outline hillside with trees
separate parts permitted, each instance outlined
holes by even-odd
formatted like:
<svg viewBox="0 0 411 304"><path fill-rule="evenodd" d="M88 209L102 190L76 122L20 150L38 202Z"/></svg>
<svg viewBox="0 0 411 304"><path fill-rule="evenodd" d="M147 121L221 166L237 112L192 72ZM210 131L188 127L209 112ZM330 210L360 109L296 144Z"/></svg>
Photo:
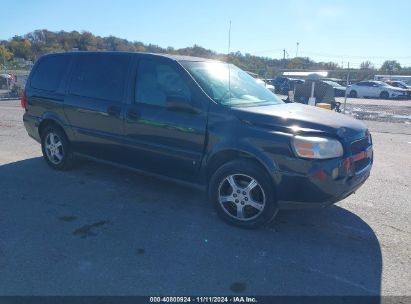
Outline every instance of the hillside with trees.
<svg viewBox="0 0 411 304"><path fill-rule="evenodd" d="M71 50L88 51L122 51L141 52L164 53L194 56L228 61L236 65L245 70L256 73L263 77L269 78L274 76L284 69L317 69L330 71L330 77L341 78L345 78L346 72L337 63L331 62L317 62L305 57L299 57L288 59L275 59L236 52L228 54L220 54L197 45L189 47L178 49L171 47L163 48L154 44L147 44L137 41L132 42L127 40L112 36L104 37L94 35L86 31L81 32L75 31L68 32L64 31L54 32L47 30L36 30L32 32L21 36L15 36L8 40L0 41L0 64L10 66L16 58L33 61L33 62L42 55L47 53L71 51ZM403 68L397 61L385 61L380 70L376 69L372 62L368 61L361 63L360 68L352 70L352 74L353 78L360 79L370 78L378 72L386 74L411 74L411 67Z"/></svg>

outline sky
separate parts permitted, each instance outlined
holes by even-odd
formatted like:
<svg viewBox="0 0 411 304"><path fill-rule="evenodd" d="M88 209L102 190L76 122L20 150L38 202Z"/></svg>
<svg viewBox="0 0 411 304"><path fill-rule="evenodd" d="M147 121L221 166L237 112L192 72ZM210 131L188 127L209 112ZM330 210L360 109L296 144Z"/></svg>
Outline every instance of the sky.
<svg viewBox="0 0 411 304"><path fill-rule="evenodd" d="M229 26L231 20L231 51L235 51L273 58L282 58L284 48L288 58L296 57L298 41L298 56L309 57L316 61L333 61L345 67L349 61L351 67L358 67L364 60L369 60L378 68L384 60L397 60L404 66L411 66L411 0L384 1L356 0L335 1L315 0L255 0L251 1L239 0L180 0L167 1L163 0L115 0L70 0L66 1L38 0L13 0L0 3L0 40L9 39L15 35L22 35L37 29L46 29L54 31L89 31L96 35L105 36L111 35L130 40L154 44L164 47L182 48L196 44L221 53L227 53Z"/></svg>

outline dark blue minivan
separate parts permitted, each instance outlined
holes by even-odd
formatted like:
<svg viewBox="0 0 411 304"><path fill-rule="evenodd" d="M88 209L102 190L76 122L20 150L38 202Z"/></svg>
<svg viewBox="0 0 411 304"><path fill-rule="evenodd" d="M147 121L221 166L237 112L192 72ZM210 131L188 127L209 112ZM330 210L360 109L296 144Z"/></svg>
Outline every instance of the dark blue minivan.
<svg viewBox="0 0 411 304"><path fill-rule="evenodd" d="M280 208L313 207L327 206L347 197L362 185L369 176L373 160L372 140L367 128L362 122L341 114L301 104L286 104L245 72L231 64L199 58L158 54L111 52L71 52L43 56L37 61L28 79L21 101L25 110L24 123L29 135L41 144L44 158L51 167L60 170L68 170L79 156L140 171L153 175L199 186L206 190L218 213L228 222L244 227L253 228L270 222Z"/></svg>

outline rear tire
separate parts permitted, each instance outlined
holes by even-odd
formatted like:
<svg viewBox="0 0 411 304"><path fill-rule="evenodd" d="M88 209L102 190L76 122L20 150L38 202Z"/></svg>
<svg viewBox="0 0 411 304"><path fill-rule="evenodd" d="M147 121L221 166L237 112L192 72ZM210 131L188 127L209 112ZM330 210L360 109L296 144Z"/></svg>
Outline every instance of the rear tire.
<svg viewBox="0 0 411 304"><path fill-rule="evenodd" d="M349 96L352 98L357 98L358 95L356 91L355 90L351 90L353 91L350 91Z"/></svg>
<svg viewBox="0 0 411 304"><path fill-rule="evenodd" d="M273 220L278 211L278 206L275 197L273 182L263 168L252 161L244 159L231 161L220 167L213 175L210 180L208 193L210 201L212 202L220 217L230 224L245 228L252 229L267 225Z"/></svg>
<svg viewBox="0 0 411 304"><path fill-rule="evenodd" d="M48 165L57 170L67 170L73 167L74 161L74 157L71 146L64 132L58 127L54 125L45 127L41 134L41 143L43 155Z"/></svg>
<svg viewBox="0 0 411 304"><path fill-rule="evenodd" d="M389 99L389 93L385 91L384 91L380 93L380 98L383 99Z"/></svg>

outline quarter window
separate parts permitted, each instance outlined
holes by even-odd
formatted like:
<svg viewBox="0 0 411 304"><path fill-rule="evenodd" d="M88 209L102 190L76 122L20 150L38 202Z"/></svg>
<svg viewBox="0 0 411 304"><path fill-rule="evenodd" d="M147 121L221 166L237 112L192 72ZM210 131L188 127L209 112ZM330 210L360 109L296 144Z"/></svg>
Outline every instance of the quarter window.
<svg viewBox="0 0 411 304"><path fill-rule="evenodd" d="M70 57L62 55L60 56L51 56L43 58L39 63L35 71L32 79L30 85L34 88L46 91L53 92L57 91L63 76L67 69Z"/></svg>

